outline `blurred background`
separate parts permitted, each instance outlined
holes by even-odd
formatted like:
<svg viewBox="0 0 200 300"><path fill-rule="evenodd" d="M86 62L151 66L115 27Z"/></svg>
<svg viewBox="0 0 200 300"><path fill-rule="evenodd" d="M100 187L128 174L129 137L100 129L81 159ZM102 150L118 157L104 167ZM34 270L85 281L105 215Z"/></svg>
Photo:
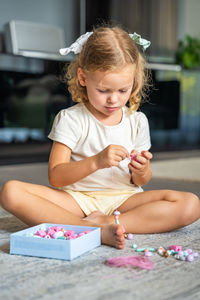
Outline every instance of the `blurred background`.
<svg viewBox="0 0 200 300"><path fill-rule="evenodd" d="M146 102L141 105L140 110L146 114L150 124L153 152L164 151L180 151L200 148L200 16L200 0L55 0L20 0L16 1L8 0L0 0L0 165L5 165L29 162L47 161L51 143L47 137L55 116L60 109L73 105L72 101L66 86L62 81L63 68L74 56L60 57L58 48L70 46L79 35L91 30L94 25L107 22L121 25L130 32L136 32L152 42L151 46L145 54L152 73L153 87Z"/></svg>

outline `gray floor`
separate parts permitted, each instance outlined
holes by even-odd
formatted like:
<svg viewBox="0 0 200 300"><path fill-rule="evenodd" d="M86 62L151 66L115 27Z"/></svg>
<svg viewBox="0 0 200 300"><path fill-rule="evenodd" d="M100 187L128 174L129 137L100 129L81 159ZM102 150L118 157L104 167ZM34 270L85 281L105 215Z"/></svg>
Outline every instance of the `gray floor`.
<svg viewBox="0 0 200 300"><path fill-rule="evenodd" d="M138 269L122 268L115 269L105 265L105 260L110 257L119 256L134 255L131 241L126 241L125 249L121 251L105 246L101 246L71 262L33 257L9 255L9 239L10 233L23 229L25 225L0 208L0 272L1 276L0 287L1 299L45 299L90 299L94 300L107 299L121 300L130 299L200 299L200 258L191 263L178 261L172 257L165 259L154 253L152 260L155 264L155 269L150 271ZM149 184L143 188L147 190L167 188L193 192L200 196L200 151L195 152L167 153L156 153L152 162L152 167L154 175ZM179 244L186 248L191 248L200 253L200 220L191 225L173 232L160 234L135 235L134 242L141 247L151 246L156 247L162 246L167 247L171 244ZM47 163L42 163L17 165L0 166L0 188L8 179L16 179L43 184L48 184L47 177Z"/></svg>

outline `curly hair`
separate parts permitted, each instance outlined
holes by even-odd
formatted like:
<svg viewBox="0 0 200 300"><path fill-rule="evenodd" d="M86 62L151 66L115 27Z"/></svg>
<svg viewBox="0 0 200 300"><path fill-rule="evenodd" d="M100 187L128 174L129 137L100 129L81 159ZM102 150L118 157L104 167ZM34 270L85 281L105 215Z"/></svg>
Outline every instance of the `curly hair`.
<svg viewBox="0 0 200 300"><path fill-rule="evenodd" d="M77 74L79 67L85 72L93 72L97 70L104 71L112 71L119 70L129 64L135 64L136 67L134 81L131 94L129 100L129 108L130 112L135 111L140 107L141 99L145 97L149 86L149 80L150 76L146 67L146 62L135 43L130 37L129 34L118 26L113 27L101 27L93 29L93 34L89 37L87 41L83 46L80 53L75 60L70 63L67 69L65 76L68 86L69 92L71 93L73 101L78 102L88 102L86 87L80 85Z"/></svg>

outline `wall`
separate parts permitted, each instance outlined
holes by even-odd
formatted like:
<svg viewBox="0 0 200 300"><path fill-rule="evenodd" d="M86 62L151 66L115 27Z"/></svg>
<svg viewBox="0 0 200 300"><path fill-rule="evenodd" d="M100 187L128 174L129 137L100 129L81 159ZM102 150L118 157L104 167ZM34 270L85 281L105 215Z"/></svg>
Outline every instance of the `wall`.
<svg viewBox="0 0 200 300"><path fill-rule="evenodd" d="M13 0L0 0L0 32L4 31L4 24L12 20L21 20L54 25L62 27L64 29L65 35L66 45L70 44L74 41L74 37L77 37L79 34L79 0Z"/></svg>
<svg viewBox="0 0 200 300"><path fill-rule="evenodd" d="M200 37L200 20L199 16L200 8L200 1L198 0L179 0L179 13L178 20L179 18L178 35L178 40L182 40L185 34L188 34L195 37L198 36Z"/></svg>

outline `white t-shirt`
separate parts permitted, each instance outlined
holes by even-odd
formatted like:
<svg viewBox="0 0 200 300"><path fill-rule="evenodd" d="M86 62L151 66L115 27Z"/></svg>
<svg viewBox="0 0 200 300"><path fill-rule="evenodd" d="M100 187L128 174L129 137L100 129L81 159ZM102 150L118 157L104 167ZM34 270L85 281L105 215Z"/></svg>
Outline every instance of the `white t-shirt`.
<svg viewBox="0 0 200 300"><path fill-rule="evenodd" d="M61 110L56 116L50 133L48 137L53 140L64 144L72 150L71 155L71 162L81 160L87 157L95 155L111 144L121 145L127 149L130 154L133 149L138 151L147 150L151 147L148 121L145 115L141 112L128 113L128 108L124 106L122 119L119 124L112 126L108 126L103 124L92 115L82 102L69 108ZM142 191L142 189L130 182L130 175L128 167L130 160L127 158L120 162L119 167L112 167L98 170L79 181L73 184L66 186L65 189L69 189L77 191L89 191L110 190L114 189L119 190L134 190Z"/></svg>

